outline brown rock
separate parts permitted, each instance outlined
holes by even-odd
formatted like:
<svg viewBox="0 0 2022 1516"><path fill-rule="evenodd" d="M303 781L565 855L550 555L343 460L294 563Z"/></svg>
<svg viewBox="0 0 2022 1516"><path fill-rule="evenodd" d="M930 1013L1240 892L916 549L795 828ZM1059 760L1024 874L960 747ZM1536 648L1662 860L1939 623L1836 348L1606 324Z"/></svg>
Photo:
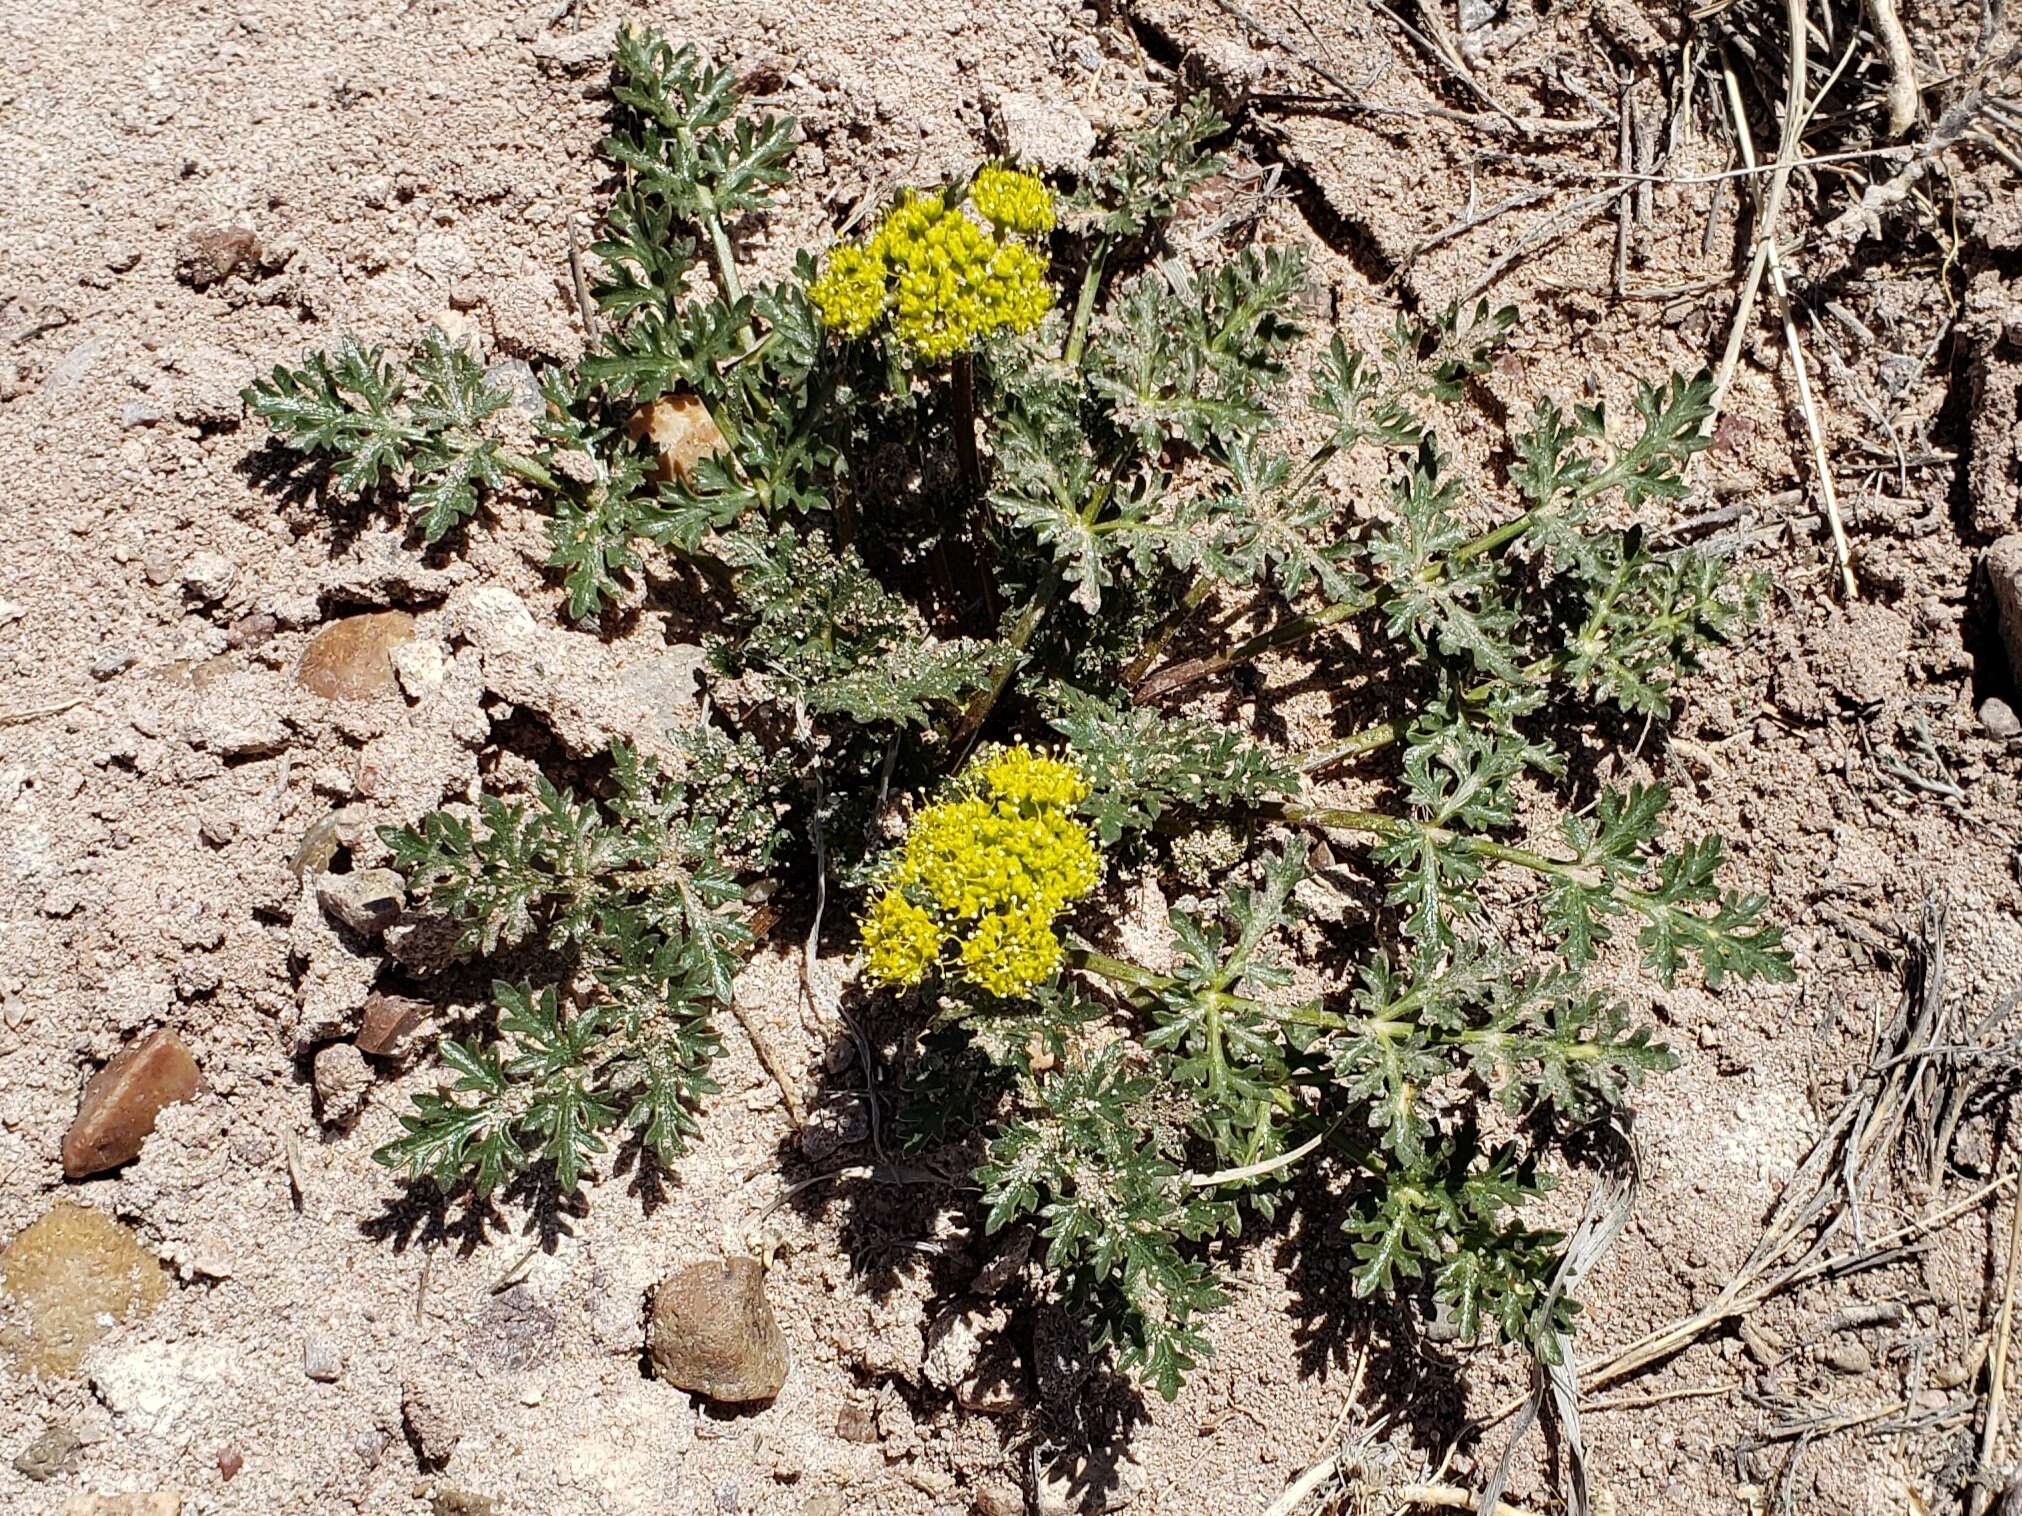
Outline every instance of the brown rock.
<svg viewBox="0 0 2022 1516"><path fill-rule="evenodd" d="M192 1098L203 1085L197 1065L174 1033L164 1028L129 1046L86 1082L77 1113L61 1146L64 1171L67 1178L80 1179L113 1168L135 1159L163 1107Z"/></svg>
<svg viewBox="0 0 2022 1516"><path fill-rule="evenodd" d="M838 1413L835 1429L836 1435L844 1441L865 1445L875 1445L879 1440L874 1407L861 1401L847 1400Z"/></svg>
<svg viewBox="0 0 2022 1516"><path fill-rule="evenodd" d="M405 883L400 874L389 868L372 868L341 874L323 873L317 883L319 904L335 920L364 939L374 939L400 918L406 907Z"/></svg>
<svg viewBox="0 0 2022 1516"><path fill-rule="evenodd" d="M664 1279L654 1292L648 1335L649 1356L657 1378L724 1404L769 1401L779 1393L789 1369L788 1350L765 1293L762 1267L755 1259L740 1257L691 1265Z"/></svg>
<svg viewBox="0 0 2022 1516"><path fill-rule="evenodd" d="M663 481L690 480L695 465L706 457L725 450L727 442L699 398L690 394L664 396L642 410L634 410L626 428L633 441L649 440L661 457L658 477Z"/></svg>
<svg viewBox="0 0 2022 1516"><path fill-rule="evenodd" d="M2001 633L2008 656L2010 672L2018 686L2022 686L2022 532L2002 537L1988 549L1985 560L1986 569L1996 602Z"/></svg>
<svg viewBox="0 0 2022 1516"><path fill-rule="evenodd" d="M64 1200L16 1236L0 1255L0 1353L18 1372L60 1376L74 1372L85 1354L115 1322L152 1309L167 1293L167 1279L158 1260L138 1244L129 1229L98 1211Z"/></svg>
<svg viewBox="0 0 2022 1516"><path fill-rule="evenodd" d="M354 1039L354 1045L363 1054L379 1057L398 1057L404 1052L407 1040L426 1017L430 1006L425 1002L374 991L365 1001L361 1027Z"/></svg>
<svg viewBox="0 0 2022 1516"><path fill-rule="evenodd" d="M401 1404L403 1423L417 1449L423 1468L440 1468L448 1462L461 1438L461 1427L447 1409L439 1395L424 1384L411 1380L403 1383Z"/></svg>
<svg viewBox="0 0 2022 1516"><path fill-rule="evenodd" d="M177 278L199 291L223 281L236 272L252 273L258 267L261 249L257 235L249 228L238 226L200 226L192 229L185 240L177 262Z"/></svg>
<svg viewBox="0 0 2022 1516"><path fill-rule="evenodd" d="M41 1435L14 1459L13 1467L30 1481L39 1483L48 1481L70 1471L82 1446L81 1439L66 1422L48 1425Z"/></svg>
<svg viewBox="0 0 2022 1516"><path fill-rule="evenodd" d="M330 700L353 701L369 699L394 687L395 677L390 651L411 639L414 625L413 617L402 611L388 611L351 616L329 623L312 638L296 669L296 681L316 694Z"/></svg>

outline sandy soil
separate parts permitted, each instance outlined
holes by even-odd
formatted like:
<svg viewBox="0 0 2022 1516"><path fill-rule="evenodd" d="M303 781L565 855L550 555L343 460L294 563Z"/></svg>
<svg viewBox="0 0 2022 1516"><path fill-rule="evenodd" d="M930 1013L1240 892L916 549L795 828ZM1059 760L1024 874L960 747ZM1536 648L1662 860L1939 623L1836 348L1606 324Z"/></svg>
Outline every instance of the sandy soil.
<svg viewBox="0 0 2022 1516"><path fill-rule="evenodd" d="M124 1220L174 1276L159 1308L110 1332L70 1377L0 1376L0 1511L51 1511L73 1493L175 1492L185 1513L457 1510L456 1491L516 1512L1260 1512L1347 1428L1372 1425L1370 1461L1416 1474L1522 1382L1511 1355L1434 1342L1405 1310L1354 1307L1327 1235L1267 1235L1244 1254L1237 1301L1212 1327L1221 1354L1172 1405L1139 1398L1094 1366L1062 1313L977 1277L996 1253L960 1187L917 1172L869 1177L861 1070L840 1027L803 1012L785 945L753 962L738 997L812 1117L802 1132L736 1026L701 1142L676 1177L623 1163L573 1206L522 1193L479 1215L402 1186L369 1160L431 1062L375 1060L363 1113L347 1124L319 1120L311 1066L375 987L475 1002L479 984L429 976L426 940L369 953L328 926L300 867L305 834L360 868L383 861L371 828L660 726L693 682L659 599L614 643L564 628L536 520L510 511L425 559L384 519L341 520L273 488L235 394L259 369L346 334L399 345L444 320L505 361L574 356L564 225L595 203L601 59L618 13L605 5L0 2L0 480L0 1239L68 1196ZM1728 1277L1896 1003L1926 900L1947 903L1945 995L1974 1021L2022 984L2016 747L1985 700L2018 701L1977 558L2017 522L2017 181L1969 155L1941 188L1946 205L1840 254L1818 248L1804 317L1861 590L1842 604L1777 323L1751 331L1720 440L1680 509L1773 579L1766 621L1694 684L1669 737L1651 732L1622 767L1677 787L1680 826L1729 836L1736 884L1767 891L1799 954L1794 987L1663 995L1624 967L1619 988L1667 1025L1686 1062L1637 1101L1644 1174L1637 1220L1585 1286L1584 1345L1628 1340L1706 1300ZM647 15L733 59L769 102L803 120L802 184L745 247L776 268L870 194L980 157L1008 91L1105 130L1190 77L1250 106L1236 150L1264 181L1259 234L1309 247L1317 300L1367 343L1402 302L1432 310L1489 274L1528 319L1477 403L1515 416L1544 394L1626 404L1635 378L1717 361L1746 244L1728 185L1663 184L1628 217L1619 297L1613 208L1550 225L1617 165L1615 129L1514 136L1455 115L1579 121L1632 85L1647 120L1671 130L1677 23L1623 0L1500 19L1468 44L1479 92L1457 85L1379 13L1258 3L1247 27L1217 3L793 5L766 0ZM1636 1379L1626 1396L1691 1395L1589 1414L1593 1479L1620 1512L1746 1510L1763 1487L1798 1512L1944 1510L1979 1433L1973 1354L1998 1305L2008 1212L1992 1204L1890 1265L1792 1294ZM726 1415L642 1373L643 1291L679 1263L755 1245L795 1366L776 1404ZM207 1092L166 1111L137 1163L66 1185L58 1153L85 1078L137 1035L166 1025L193 1051ZM311 633L339 615L409 610L423 666L368 701L325 701L293 677ZM1346 726L1356 698L1345 641L1266 669L1262 688L1200 695L1293 738ZM1864 1199L1876 1233L1971 1193L2014 1156L2004 1115L1971 1118L1936 1189L1902 1178ZM928 1346L1008 1356L1011 1391L983 1412L960 1406ZM1702 83L1670 146L1679 175L1726 168ZM1933 74L1963 57L1974 18L1936 5L1911 17ZM1551 181L1510 151L1584 166L1590 176L1413 252L1438 232ZM43 1484L4 1464L58 1424L82 1443L65 1472ZM1763 1431L1818 1408L1885 1427L1751 1448ZM1462 1436L1445 1478L1478 1489L1507 1432ZM1821 227L1860 186L1801 183L1793 220ZM1558 1470L1530 1445L1509 1498L1549 1508ZM194 267L221 227L253 234L224 279ZM1314 63L1398 114L1346 109ZM1830 1325L1871 1303L1896 1308L1865 1329ZM787 1183L850 1166L779 1207ZM1492 427L1462 445L1493 465ZM531 648L546 683L513 682Z"/></svg>

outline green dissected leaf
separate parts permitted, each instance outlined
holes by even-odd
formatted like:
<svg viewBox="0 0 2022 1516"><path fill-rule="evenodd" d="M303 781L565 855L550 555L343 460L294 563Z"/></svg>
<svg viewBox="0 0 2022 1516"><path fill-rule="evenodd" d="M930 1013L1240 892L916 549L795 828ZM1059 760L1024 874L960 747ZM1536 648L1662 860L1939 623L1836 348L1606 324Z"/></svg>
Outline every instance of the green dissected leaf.
<svg viewBox="0 0 2022 1516"><path fill-rule="evenodd" d="M1475 891L1485 867L1481 857L1447 834L1431 828L1416 828L1378 844L1374 856L1392 870L1393 876L1385 895L1386 902L1404 909L1403 929L1423 952L1443 952L1453 948L1461 921L1479 913L1482 905Z"/></svg>
<svg viewBox="0 0 2022 1516"><path fill-rule="evenodd" d="M1673 983L1687 953L1697 957L1709 987L1717 988L1728 976L1787 983L1794 975L1781 944L1781 930L1760 921L1768 903L1761 896L1721 891L1716 878L1725 848L1718 836L1687 844L1652 864L1649 854L1669 798L1665 787L1632 785L1628 790L1603 792L1593 821L1568 816L1562 829L1576 856L1569 871L1553 876L1545 897L1545 919L1568 963L1578 968L1612 935L1603 918L1635 912L1644 918L1639 937L1646 963L1667 987Z"/></svg>
<svg viewBox="0 0 2022 1516"><path fill-rule="evenodd" d="M999 655L993 645L969 639L934 640L913 606L876 583L853 552L839 555L819 536L783 528L769 535L739 534L724 538L723 557L738 571L737 590L744 612L744 635L724 652L732 668L759 671L778 683L781 695L818 715L839 714L861 724L925 725L935 709L949 708L986 683Z"/></svg>
<svg viewBox="0 0 2022 1516"><path fill-rule="evenodd" d="M1427 399L1450 404L1461 400L1466 379L1487 371L1516 321L1515 307L1492 309L1482 300L1464 323L1460 307L1450 306L1427 326L1400 314L1376 364L1348 346L1337 332L1313 371L1314 408L1336 423L1326 448L1331 454L1369 442L1386 447L1419 448L1428 436L1415 402Z"/></svg>
<svg viewBox="0 0 2022 1516"><path fill-rule="evenodd" d="M1296 770L1272 751L1210 721L1166 716L1150 709L1103 701L1065 684L1053 684L1042 693L1050 725L1068 739L1077 767L1091 786L1082 807L1105 844L1116 842L1128 831L1146 829L1175 809L1213 812L1296 791L1300 781Z"/></svg>
<svg viewBox="0 0 2022 1516"><path fill-rule="evenodd" d="M1549 507L1564 525L1577 519L1577 509L1608 490L1620 489L1631 508L1650 500L1675 500L1684 490L1682 471L1685 461L1711 443L1700 429L1711 412L1712 378L1704 371L1694 376L1675 375L1667 384L1639 384L1635 407L1641 428L1633 441L1609 454L1606 411L1599 405L1577 407L1569 418L1550 402L1541 404L1531 429L1514 440L1519 461L1510 473L1513 481L1540 511Z"/></svg>
<svg viewBox="0 0 2022 1516"><path fill-rule="evenodd" d="M1223 167L1224 160L1203 147L1229 128L1202 94L1187 101L1180 108L1121 138L1091 164L1071 201L1076 210L1091 214L1099 231L1113 237L1138 237L1169 220L1188 191Z"/></svg>
<svg viewBox="0 0 2022 1516"><path fill-rule="evenodd" d="M605 213L603 236L591 245L590 252L603 263L603 273L591 282L591 294L600 311L609 319L622 323L643 310L669 316L687 294L688 276L695 265L699 249L696 240L676 232L682 221L664 199L631 185L618 189Z"/></svg>
<svg viewBox="0 0 2022 1516"><path fill-rule="evenodd" d="M1645 920L1638 937L1646 963L1667 987L1673 983L1685 953L1698 957L1707 987L1717 990L1728 977L1774 983L1792 983L1796 974L1782 945L1782 928L1762 923L1768 902L1762 895L1721 890L1715 881L1725 853L1722 838L1710 836L1688 844L1661 860L1652 890L1631 902ZM1702 903L1715 906L1710 914L1692 909Z"/></svg>
<svg viewBox="0 0 2022 1516"><path fill-rule="evenodd" d="M255 381L242 395L246 406L296 451L326 454L333 460L333 483L342 495L355 496L400 473L426 433L399 408L405 378L378 348L364 348L349 342L334 352L310 352L299 370L278 365L267 378Z"/></svg>
<svg viewBox="0 0 2022 1516"><path fill-rule="evenodd" d="M518 1124L541 1156L555 1163L557 1180L564 1190L573 1189L588 1161L607 1147L600 1133L616 1121L617 1111L592 1084L595 1059L603 1041L602 1010L595 1004L564 1020L553 988L536 993L529 988L501 982L494 986L501 1035L512 1039L514 1052L504 1069L508 1080L524 1089Z"/></svg>
<svg viewBox="0 0 2022 1516"><path fill-rule="evenodd" d="M1052 397L1039 396L1036 403L1016 405L999 417L995 479L987 500L995 513L1007 526L1028 534L1060 564L1075 587L1073 600L1092 615L1100 609L1102 589L1114 581L1104 557L1107 546L1095 525L1103 501L1094 497L1095 459L1071 408L1044 402Z"/></svg>
<svg viewBox="0 0 2022 1516"><path fill-rule="evenodd" d="M449 1184L467 1176L483 1188L541 1158L552 1160L562 1187L572 1187L621 1123L670 1160L696 1130L694 1106L717 1088L706 1071L720 1049L708 1017L731 997L733 978L750 941L739 884L723 860L768 845L777 820L764 789L773 771L755 748L698 738L693 783L664 776L655 762L622 743L610 753L616 796L607 803L580 798L541 779L532 807L481 796L479 828L444 812L381 834L416 893L463 925L462 949L486 953L537 936L569 962L559 983L543 987L499 983L497 1043L456 1045L443 1056L461 1075L451 1093L419 1097L402 1136L379 1156ZM563 1014L561 985L596 987L584 1004Z"/></svg>
<svg viewBox="0 0 2022 1516"><path fill-rule="evenodd" d="M523 1168L529 1159L518 1141L516 1114L509 1097L509 1084L497 1053L473 1043L448 1041L441 1048L442 1061L457 1075L450 1092L417 1093L413 1110L399 1116L405 1135L378 1148L372 1156L384 1165L406 1169L412 1177L429 1179L444 1189L468 1177L479 1194L485 1194ZM458 1093L475 1097L468 1101L456 1099Z"/></svg>
<svg viewBox="0 0 2022 1516"><path fill-rule="evenodd" d="M1578 975L1561 972L1504 979L1493 986L1482 1018L1461 1037L1472 1064L1508 1108L1525 1113L1546 1102L1573 1120L1590 1120L1606 1109L1623 1105L1629 1089L1640 1084L1645 1074L1675 1069L1678 1058L1667 1046L1652 1041L1648 1027L1630 1029L1627 1010L1597 994L1580 993Z"/></svg>
<svg viewBox="0 0 2022 1516"><path fill-rule="evenodd" d="M299 370L280 367L245 390L243 400L289 447L330 458L333 485L341 495L356 496L389 481L411 485L410 500L425 542L436 542L477 510L480 490L500 490L508 482L500 443L483 430L491 417L507 405L508 395L489 385L476 359L431 326L405 375L376 349L347 344L334 353L310 353Z"/></svg>
<svg viewBox="0 0 2022 1516"><path fill-rule="evenodd" d="M1189 507L1186 520L1201 536L1198 551L1202 565L1222 580L1245 584L1270 578L1289 600L1315 586L1328 602L1338 604L1353 598L1363 586L1362 578L1346 566L1358 547L1334 529L1335 508L1319 493L1302 491L1292 484L1290 461L1281 454L1257 451L1246 443L1237 445L1226 462L1232 489L1205 497Z"/></svg>
<svg viewBox="0 0 2022 1516"><path fill-rule="evenodd" d="M689 391L709 398L722 393L721 370L744 350L743 328L749 323L754 305L748 295L731 304L715 298L698 298L670 311L650 304L635 310L632 320L606 328L600 346L582 359L578 371L584 379L642 403L675 391Z"/></svg>
<svg viewBox="0 0 2022 1516"><path fill-rule="evenodd" d="M1087 1063L1047 1077L1034 1091L1040 1114L1007 1126L991 1143L976 1176L988 1208L987 1227L993 1232L1028 1214L1038 1219L1048 1268L1061 1275L1070 1307L1084 1316L1095 1346L1115 1345L1120 1367L1138 1373L1169 1399L1177 1395L1183 1374L1210 1351L1192 1319L1224 1301L1203 1263L1180 1252L1180 1239L1201 1236L1213 1209L1180 1182L1178 1168L1133 1121L1133 1107L1151 1092L1148 1083L1125 1072L1120 1048L1113 1046Z"/></svg>
<svg viewBox="0 0 2022 1516"><path fill-rule="evenodd" d="M590 460L582 478L568 478L553 504L548 530L550 546L547 567L562 569L569 617L578 621L592 616L623 594L624 584L620 577L640 568L639 541L665 541L672 533L671 522L648 483L653 461L637 449L607 434L597 438L596 449L579 455Z"/></svg>
<svg viewBox="0 0 2022 1516"><path fill-rule="evenodd" d="M1698 652L1711 643L1727 640L1755 611L1759 590L1754 584L1735 585L1723 562L1691 551L1657 556L1644 547L1640 533L1593 533L1583 537L1572 567L1584 582L1584 617L1565 645L1564 671L1569 682L1631 712L1662 719L1670 714L1670 692L1682 676L1699 668Z"/></svg>
<svg viewBox="0 0 2022 1516"><path fill-rule="evenodd" d="M692 219L711 214L728 216L769 208L770 190L786 180L792 149L790 119L767 116L757 120L736 115L740 103L733 71L707 62L691 44L675 48L656 32L627 26L618 37L612 92L623 109L601 149L606 156L633 172L637 186L679 216Z"/></svg>
<svg viewBox="0 0 2022 1516"><path fill-rule="evenodd" d="M1108 402L1115 426L1134 437L1140 452L1155 456L1173 441L1221 455L1252 441L1273 423L1267 400L1284 376L1283 355L1300 333L1291 313L1304 277L1303 261L1295 251L1274 249L1261 256L1247 250L1198 281L1176 260L1127 284L1115 316L1098 328L1088 362L1088 383Z"/></svg>
<svg viewBox="0 0 2022 1516"><path fill-rule="evenodd" d="M1509 826L1514 814L1513 781L1528 769L1554 772L1562 766L1556 755L1510 729L1456 715L1450 706L1435 706L1422 713L1406 732L1403 771L1408 796L1415 813L1431 826L1482 831Z"/></svg>
<svg viewBox="0 0 2022 1516"><path fill-rule="evenodd" d="M1444 655L1468 658L1480 672L1517 685L1526 681L1511 639L1517 614L1498 597L1496 559L1486 553L1463 560L1456 552L1469 537L1456 515L1458 481L1443 476L1446 460L1429 444L1391 493L1398 520L1371 538L1369 560L1386 574L1385 616L1391 635L1404 637L1423 652L1435 645Z"/></svg>

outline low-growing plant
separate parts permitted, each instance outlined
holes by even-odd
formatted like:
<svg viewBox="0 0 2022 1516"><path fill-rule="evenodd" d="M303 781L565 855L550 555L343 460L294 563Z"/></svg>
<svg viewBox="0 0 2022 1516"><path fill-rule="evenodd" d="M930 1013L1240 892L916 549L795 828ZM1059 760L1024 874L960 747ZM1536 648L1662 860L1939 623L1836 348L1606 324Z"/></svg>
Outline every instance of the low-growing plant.
<svg viewBox="0 0 2022 1516"><path fill-rule="evenodd" d="M1458 469L1433 427L1507 346L1516 314L1486 306L1398 322L1375 355L1308 332L1300 251L1247 245L1186 258L1166 230L1220 160L1227 124L1196 100L1121 135L1070 185L1003 163L895 196L860 235L748 286L735 234L789 182L789 124L741 114L731 75L645 31L618 44L595 340L582 362L543 374L546 416L529 440L473 359L432 333L407 365L352 347L256 383L246 401L287 446L327 455L340 493L402 487L426 542L519 498L546 509L571 615L592 619L624 593L648 550L701 566L721 608L717 695L676 776L618 748L599 799L553 789L387 832L395 861L478 957L537 940L553 964L545 982L500 984L494 1033L445 1047L452 1083L420 1098L381 1160L480 1191L540 1161L573 1186L627 1127L671 1160L697 1128L720 1011L749 940L747 888L770 875L789 901L852 900L869 981L916 1011L899 1127L916 1143L975 1142L988 1228L1034 1224L1048 1275L1124 1366L1169 1396L1205 1352L1233 1237L1297 1203L1311 1175L1343 1188L1355 1293L1431 1289L1459 1324L1553 1355L1572 1306L1549 1288L1562 1239L1527 1217L1557 1143L1676 1058L1585 976L1619 934L1665 986L1695 962L1707 985L1791 974L1761 898L1722 887L1720 838L1668 839L1661 784L1584 790L1556 739L1577 729L1599 744L1667 714L1677 681L1749 614L1752 588L1692 551L1658 551L1632 520L1678 496L1710 410L1703 374L1643 386L1629 418L1541 403L1500 476ZM1178 692L1335 628L1353 633L1359 700L1394 715L1310 752L1283 751L1222 717L1171 711ZM689 469L662 469L634 414L667 396L704 408L723 445ZM1119 949L1118 902L1141 881L1165 887L1170 961L1155 969ZM1169 659L1208 601L1272 624L1235 646ZM1368 845L1365 876L1313 877L1320 835ZM1385 461L1387 498L1353 499L1338 465L1356 449ZM1348 762L1383 803L1351 808L1319 796L1320 775ZM1332 893L1338 925L1301 924L1302 904ZM1531 877L1532 894L1488 888L1493 869ZM1518 812L1560 815L1529 843Z"/></svg>

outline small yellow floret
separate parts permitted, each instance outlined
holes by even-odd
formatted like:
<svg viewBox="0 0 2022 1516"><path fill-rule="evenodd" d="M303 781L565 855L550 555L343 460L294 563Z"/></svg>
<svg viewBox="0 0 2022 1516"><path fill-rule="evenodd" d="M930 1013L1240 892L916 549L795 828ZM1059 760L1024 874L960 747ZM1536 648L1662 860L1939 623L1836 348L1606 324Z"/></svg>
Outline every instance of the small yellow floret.
<svg viewBox="0 0 2022 1516"><path fill-rule="evenodd" d="M977 211L1000 230L1019 234L1034 235L1050 232L1055 225L1055 209L1052 196L1040 179L1032 174L991 166L980 170L970 187L970 198Z"/></svg>
<svg viewBox="0 0 2022 1516"><path fill-rule="evenodd" d="M885 306L884 268L881 261L865 248L844 243L832 251L825 269L809 288L809 297L826 327L852 339L864 335L883 313Z"/></svg>
<svg viewBox="0 0 2022 1516"><path fill-rule="evenodd" d="M864 918L863 935L873 977L892 983L918 983L951 938L961 942L957 960L965 980L1004 997L1029 991L1055 972L1062 952L1051 922L1100 882L1100 859L1092 833L1071 811L1088 793L1087 783L1070 763L1016 746L978 759L958 780L950 797L925 807L915 818L902 848L885 873L884 889Z"/></svg>
<svg viewBox="0 0 2022 1516"><path fill-rule="evenodd" d="M1072 765L1021 746L1006 749L974 767L972 771L993 797L1017 804L1049 805L1066 808L1079 804L1090 793L1088 783Z"/></svg>
<svg viewBox="0 0 2022 1516"><path fill-rule="evenodd" d="M965 977L991 993L1009 999L1048 979L1062 959L1062 949L1048 922L1028 913L986 915L963 944L960 955Z"/></svg>
<svg viewBox="0 0 2022 1516"><path fill-rule="evenodd" d="M931 916L894 889L879 896L863 922L863 938L867 955L867 971L875 980L894 985L918 985L939 954L944 935Z"/></svg>

